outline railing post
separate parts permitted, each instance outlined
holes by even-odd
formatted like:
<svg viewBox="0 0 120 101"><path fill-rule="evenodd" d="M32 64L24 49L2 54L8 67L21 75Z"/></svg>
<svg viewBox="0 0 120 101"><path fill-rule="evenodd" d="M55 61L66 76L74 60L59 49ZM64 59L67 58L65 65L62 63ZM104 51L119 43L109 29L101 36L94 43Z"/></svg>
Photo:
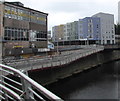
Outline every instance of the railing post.
<svg viewBox="0 0 120 101"><path fill-rule="evenodd" d="M2 42L0 40L0 64L2 64ZM0 81L4 81L2 79L2 75L1 77L2 73L2 70L0 70ZM0 96L3 96L1 94L0 92ZM0 90L1 91L2 91L1 87ZM2 68L1 66L0 68ZM1 97L0 100L1 101Z"/></svg>
<svg viewBox="0 0 120 101"><path fill-rule="evenodd" d="M34 98L34 97L33 93L28 89L31 88L30 82L29 84L26 80L25 80L22 78L21 77L22 88L24 92L23 96L25 100L27 100L32 99L30 97ZM28 72L26 71L24 71L24 75L25 73L28 77Z"/></svg>
<svg viewBox="0 0 120 101"><path fill-rule="evenodd" d="M0 42L0 64L2 64L2 42ZM0 71L0 76L2 73L2 71ZM0 79L1 81L1 77ZM0 68L1 68L1 67L0 66Z"/></svg>
<svg viewBox="0 0 120 101"><path fill-rule="evenodd" d="M2 74L2 71L0 70L0 81L3 81L2 79L2 75L1 77ZM0 96L2 96L2 93L0 93ZM0 90L1 91L2 91L1 87ZM0 97L0 101L2 100ZM1 68L1 67L0 66L0 68ZM1 83L3 82L0 82Z"/></svg>

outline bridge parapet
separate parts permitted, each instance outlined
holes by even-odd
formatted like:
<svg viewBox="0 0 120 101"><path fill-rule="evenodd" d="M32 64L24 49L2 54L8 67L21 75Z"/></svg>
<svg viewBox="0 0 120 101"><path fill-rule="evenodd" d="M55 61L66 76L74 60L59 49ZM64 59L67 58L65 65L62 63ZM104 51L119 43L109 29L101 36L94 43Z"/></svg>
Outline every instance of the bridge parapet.
<svg viewBox="0 0 120 101"><path fill-rule="evenodd" d="M105 50L114 50L117 49L115 50L120 49L120 45L118 44L114 45L104 45Z"/></svg>
<svg viewBox="0 0 120 101"><path fill-rule="evenodd" d="M45 69L53 67L56 67L68 64L79 59L96 53L104 50L104 47L102 46L95 46L97 45L92 46L86 45L88 46L82 46L82 48L77 50L69 50L71 51L60 52L60 54L57 54L53 56L52 55L47 57L39 58L28 59L24 60L14 61L6 62L5 64L9 65L18 69L26 71L38 69Z"/></svg>
<svg viewBox="0 0 120 101"><path fill-rule="evenodd" d="M62 101L62 99L57 96L36 82L23 73L16 69L9 66L8 66L1 64L0 65L0 71L2 71L2 74L1 72L0 76L2 79L0 81L0 100L11 101L23 101L32 99L34 101L39 101L43 100L41 101L50 100L58 100Z"/></svg>

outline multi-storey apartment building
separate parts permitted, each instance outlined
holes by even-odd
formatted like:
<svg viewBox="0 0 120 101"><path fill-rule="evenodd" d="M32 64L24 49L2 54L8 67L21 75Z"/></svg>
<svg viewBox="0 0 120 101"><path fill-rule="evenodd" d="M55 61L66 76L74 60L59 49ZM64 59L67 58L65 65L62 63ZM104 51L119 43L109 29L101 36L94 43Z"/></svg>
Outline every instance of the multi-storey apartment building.
<svg viewBox="0 0 120 101"><path fill-rule="evenodd" d="M92 16L95 17L99 17L100 19L100 23L101 25L100 24L101 28L101 44L115 44L115 34L114 21L114 15L106 13L99 13Z"/></svg>
<svg viewBox="0 0 120 101"><path fill-rule="evenodd" d="M31 54L43 51L47 48L47 18L48 14L43 12L38 11L30 8L24 7L24 5L22 3L18 2L4 2L0 4L0 40L2 47L3 53L2 51L2 56L18 55Z"/></svg>
<svg viewBox="0 0 120 101"><path fill-rule="evenodd" d="M66 38L65 37L66 41L71 40L72 36L72 24L71 23L67 23L65 26L65 31L67 31L63 33L67 36L65 36Z"/></svg>
<svg viewBox="0 0 120 101"><path fill-rule="evenodd" d="M101 33L100 28L100 18L92 17L87 17L83 19L81 19L79 20L78 27L79 39L82 40L86 40L84 39L89 40L95 40L97 44L99 42L101 38L100 39L101 34L100 36Z"/></svg>
<svg viewBox="0 0 120 101"><path fill-rule="evenodd" d="M76 21L62 25L55 26L52 28L53 38L54 41L58 41L62 40L66 41L78 39L78 21Z"/></svg>
<svg viewBox="0 0 120 101"><path fill-rule="evenodd" d="M54 41L59 41L64 39L64 25L60 25L52 27L53 40Z"/></svg>
<svg viewBox="0 0 120 101"><path fill-rule="evenodd" d="M90 40L98 44L115 44L115 37L114 20L114 15L105 13L100 13L96 14L91 17L87 17L79 20L80 21L76 21L69 23L65 24L62 28L61 32L63 36L61 38L60 36L58 37L63 39L63 40L67 41L84 40ZM54 34L53 38L54 37L59 35L57 35L59 31L57 28L53 28L53 36Z"/></svg>
<svg viewBox="0 0 120 101"><path fill-rule="evenodd" d="M72 28L71 32L72 32L71 36L71 40L77 40L78 38L78 21L75 21L71 23L71 28L72 26L71 30Z"/></svg>

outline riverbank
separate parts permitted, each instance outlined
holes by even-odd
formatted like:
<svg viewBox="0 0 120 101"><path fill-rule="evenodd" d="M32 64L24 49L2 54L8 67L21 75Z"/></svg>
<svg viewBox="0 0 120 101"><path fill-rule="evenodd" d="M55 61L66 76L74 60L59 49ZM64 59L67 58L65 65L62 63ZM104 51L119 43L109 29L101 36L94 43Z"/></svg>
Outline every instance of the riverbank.
<svg viewBox="0 0 120 101"><path fill-rule="evenodd" d="M62 66L54 68L50 68L45 70L39 71L40 70L36 71L29 71L29 75L30 77L38 82L43 85L47 85L57 81L73 75L89 69L93 69L92 68L105 63L116 60L120 59L120 52L119 50L115 50L113 51L104 51L89 55L85 57L81 58L76 61L72 62L69 64Z"/></svg>
<svg viewBox="0 0 120 101"><path fill-rule="evenodd" d="M120 70L119 65L120 67L120 59L119 61L115 61L107 63L100 65L95 68L93 68L83 72L76 75L74 75L68 78L60 80L59 81L46 86L46 88L53 92L54 93L60 96L62 99L67 100L75 100L85 101L83 100L92 101L118 101L119 97L120 99L119 93L120 95L120 81L119 76Z"/></svg>

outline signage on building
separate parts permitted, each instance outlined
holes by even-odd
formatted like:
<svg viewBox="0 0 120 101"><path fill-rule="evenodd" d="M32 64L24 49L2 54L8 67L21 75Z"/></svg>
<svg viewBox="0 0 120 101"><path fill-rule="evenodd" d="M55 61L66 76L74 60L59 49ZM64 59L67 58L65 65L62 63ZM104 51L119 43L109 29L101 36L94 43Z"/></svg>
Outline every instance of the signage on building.
<svg viewBox="0 0 120 101"><path fill-rule="evenodd" d="M44 48L40 48L39 47L38 52L45 52L50 51L50 49Z"/></svg>

